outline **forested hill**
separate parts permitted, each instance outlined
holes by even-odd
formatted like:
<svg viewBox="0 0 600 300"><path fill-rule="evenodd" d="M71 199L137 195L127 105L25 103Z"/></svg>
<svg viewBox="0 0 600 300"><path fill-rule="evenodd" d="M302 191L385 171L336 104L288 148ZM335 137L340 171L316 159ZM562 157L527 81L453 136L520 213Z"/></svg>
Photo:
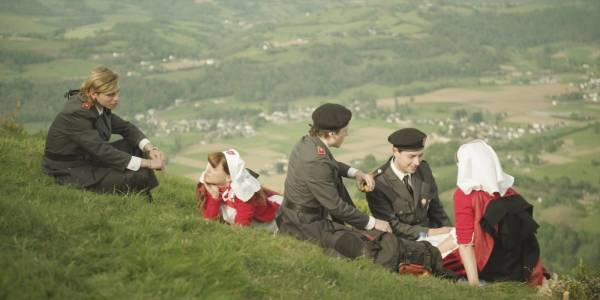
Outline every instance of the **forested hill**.
<svg viewBox="0 0 600 300"><path fill-rule="evenodd" d="M271 109L284 109L295 101L326 97L330 99L368 101L384 97L413 95L446 86L487 84L496 81L529 83L551 75L584 71L582 64L597 68L588 62L597 55L589 46L600 43L600 3L591 0L565 1L514 0L510 1L344 1L299 1L285 2L200 0L192 1L78 1L24 0L0 2L0 98L0 111L11 111L19 100L22 105L21 121L48 123L61 106L60 96L69 88L75 88L92 66L103 64L114 68L123 75L122 89L122 113L131 114L151 108L165 108L177 99L194 100L231 97L244 103L269 102ZM515 71L523 74L517 77L507 76Z"/></svg>
<svg viewBox="0 0 600 300"><path fill-rule="evenodd" d="M66 299L257 299L274 298L297 299L468 299L482 297L489 299L533 299L536 291L520 284L496 284L478 288L431 277L419 278L393 274L365 260L351 262L325 256L317 246L282 236L273 236L259 230L236 227L205 221L195 212L194 187L192 182L168 175L160 175L161 185L154 193L155 202L149 204L143 196L100 195L58 185L40 172L40 162L43 146L43 136L31 136L3 125L0 130L0 243L0 299L39 299L43 298Z"/></svg>

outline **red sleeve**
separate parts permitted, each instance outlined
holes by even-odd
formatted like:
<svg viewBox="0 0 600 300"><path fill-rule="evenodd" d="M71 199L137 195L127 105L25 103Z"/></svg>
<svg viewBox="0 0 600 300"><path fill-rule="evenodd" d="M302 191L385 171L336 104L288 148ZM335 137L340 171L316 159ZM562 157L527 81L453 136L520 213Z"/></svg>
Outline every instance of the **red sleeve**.
<svg viewBox="0 0 600 300"><path fill-rule="evenodd" d="M219 195L217 199L213 198L211 194L207 191L205 194L206 198L204 202L204 207L203 211L204 211L203 215L205 219L214 219L212 220L219 218L220 214L221 196Z"/></svg>
<svg viewBox="0 0 600 300"><path fill-rule="evenodd" d="M236 209L235 224L247 226L251 224L255 211L255 206L256 196L252 196L252 198L245 202L235 197L234 208Z"/></svg>
<svg viewBox="0 0 600 300"><path fill-rule="evenodd" d="M471 197L469 195L465 195L458 187L454 194L455 225L458 244L469 244L472 242L474 229L474 212L471 201Z"/></svg>

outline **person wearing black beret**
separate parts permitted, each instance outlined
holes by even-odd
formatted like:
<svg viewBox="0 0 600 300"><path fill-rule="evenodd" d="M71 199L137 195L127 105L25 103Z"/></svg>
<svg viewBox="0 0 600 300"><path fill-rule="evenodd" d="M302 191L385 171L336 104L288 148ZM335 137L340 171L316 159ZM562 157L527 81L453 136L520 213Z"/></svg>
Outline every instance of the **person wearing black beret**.
<svg viewBox="0 0 600 300"><path fill-rule="evenodd" d="M355 178L359 185L372 189L374 184L373 177L336 160L330 151L330 147L340 148L348 134L348 127L352 114L350 110L339 104L326 103L316 108L312 115L312 124L308 135L302 137L294 147L290 155L284 191L284 199L281 212L277 219L279 232L293 236L301 240L307 240L317 243L329 253L350 258L354 258L364 253L362 236L356 234L361 230L368 230L380 232L392 232L388 222L376 219L358 210L355 206L342 181L342 177ZM345 225L350 224L355 230Z"/></svg>
<svg viewBox="0 0 600 300"><path fill-rule="evenodd" d="M426 134L415 128L404 128L393 132L387 139L392 145L392 155L388 161L375 171L375 189L366 194L367 199L370 210L375 217L389 221L394 233L399 237L414 240L428 240L438 235L438 240L445 241L453 231L452 224L440 201L436 183L429 165L423 158L425 145L427 138ZM449 241L440 248L442 256L455 247L455 243Z"/></svg>

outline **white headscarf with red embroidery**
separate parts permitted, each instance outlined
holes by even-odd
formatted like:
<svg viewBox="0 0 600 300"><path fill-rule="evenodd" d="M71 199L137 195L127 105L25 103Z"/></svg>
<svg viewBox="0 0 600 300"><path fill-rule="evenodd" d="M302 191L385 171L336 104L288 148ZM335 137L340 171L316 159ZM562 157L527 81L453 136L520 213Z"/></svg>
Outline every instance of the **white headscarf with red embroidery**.
<svg viewBox="0 0 600 300"><path fill-rule="evenodd" d="M506 192L514 183L514 178L503 171L496 153L488 144L481 140L475 140L462 145L457 152L458 165L457 186L466 194L470 194L472 190L482 190L491 195L497 191L502 197Z"/></svg>
<svg viewBox="0 0 600 300"><path fill-rule="evenodd" d="M230 149L223 152L227 162L231 179L231 188L228 197L231 198L236 197L245 202L249 200L255 193L261 189L261 186L258 180L254 177L246 170L244 161L235 149Z"/></svg>

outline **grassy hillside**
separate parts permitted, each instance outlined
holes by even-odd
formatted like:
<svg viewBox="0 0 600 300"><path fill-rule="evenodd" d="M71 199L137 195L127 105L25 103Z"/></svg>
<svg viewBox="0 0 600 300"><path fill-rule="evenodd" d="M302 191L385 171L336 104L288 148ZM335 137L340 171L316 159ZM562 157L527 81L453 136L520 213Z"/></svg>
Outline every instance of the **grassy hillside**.
<svg viewBox="0 0 600 300"><path fill-rule="evenodd" d="M477 288L434 278L416 278L391 274L365 260L350 262L325 256L316 246L281 236L274 236L257 230L234 227L204 221L194 212L193 183L185 179L161 175L161 185L155 192L155 202L149 205L142 196L132 195L124 196L100 195L56 185L39 171L40 159L43 147L43 136L32 136L0 128L0 161L3 167L0 180L0 299L68 298L154 298L159 299L182 298L237 299L256 298L321 299L355 299L373 298L382 299L466 299L480 297L491 299L522 299L535 297L534 290L518 284L495 284Z"/></svg>

